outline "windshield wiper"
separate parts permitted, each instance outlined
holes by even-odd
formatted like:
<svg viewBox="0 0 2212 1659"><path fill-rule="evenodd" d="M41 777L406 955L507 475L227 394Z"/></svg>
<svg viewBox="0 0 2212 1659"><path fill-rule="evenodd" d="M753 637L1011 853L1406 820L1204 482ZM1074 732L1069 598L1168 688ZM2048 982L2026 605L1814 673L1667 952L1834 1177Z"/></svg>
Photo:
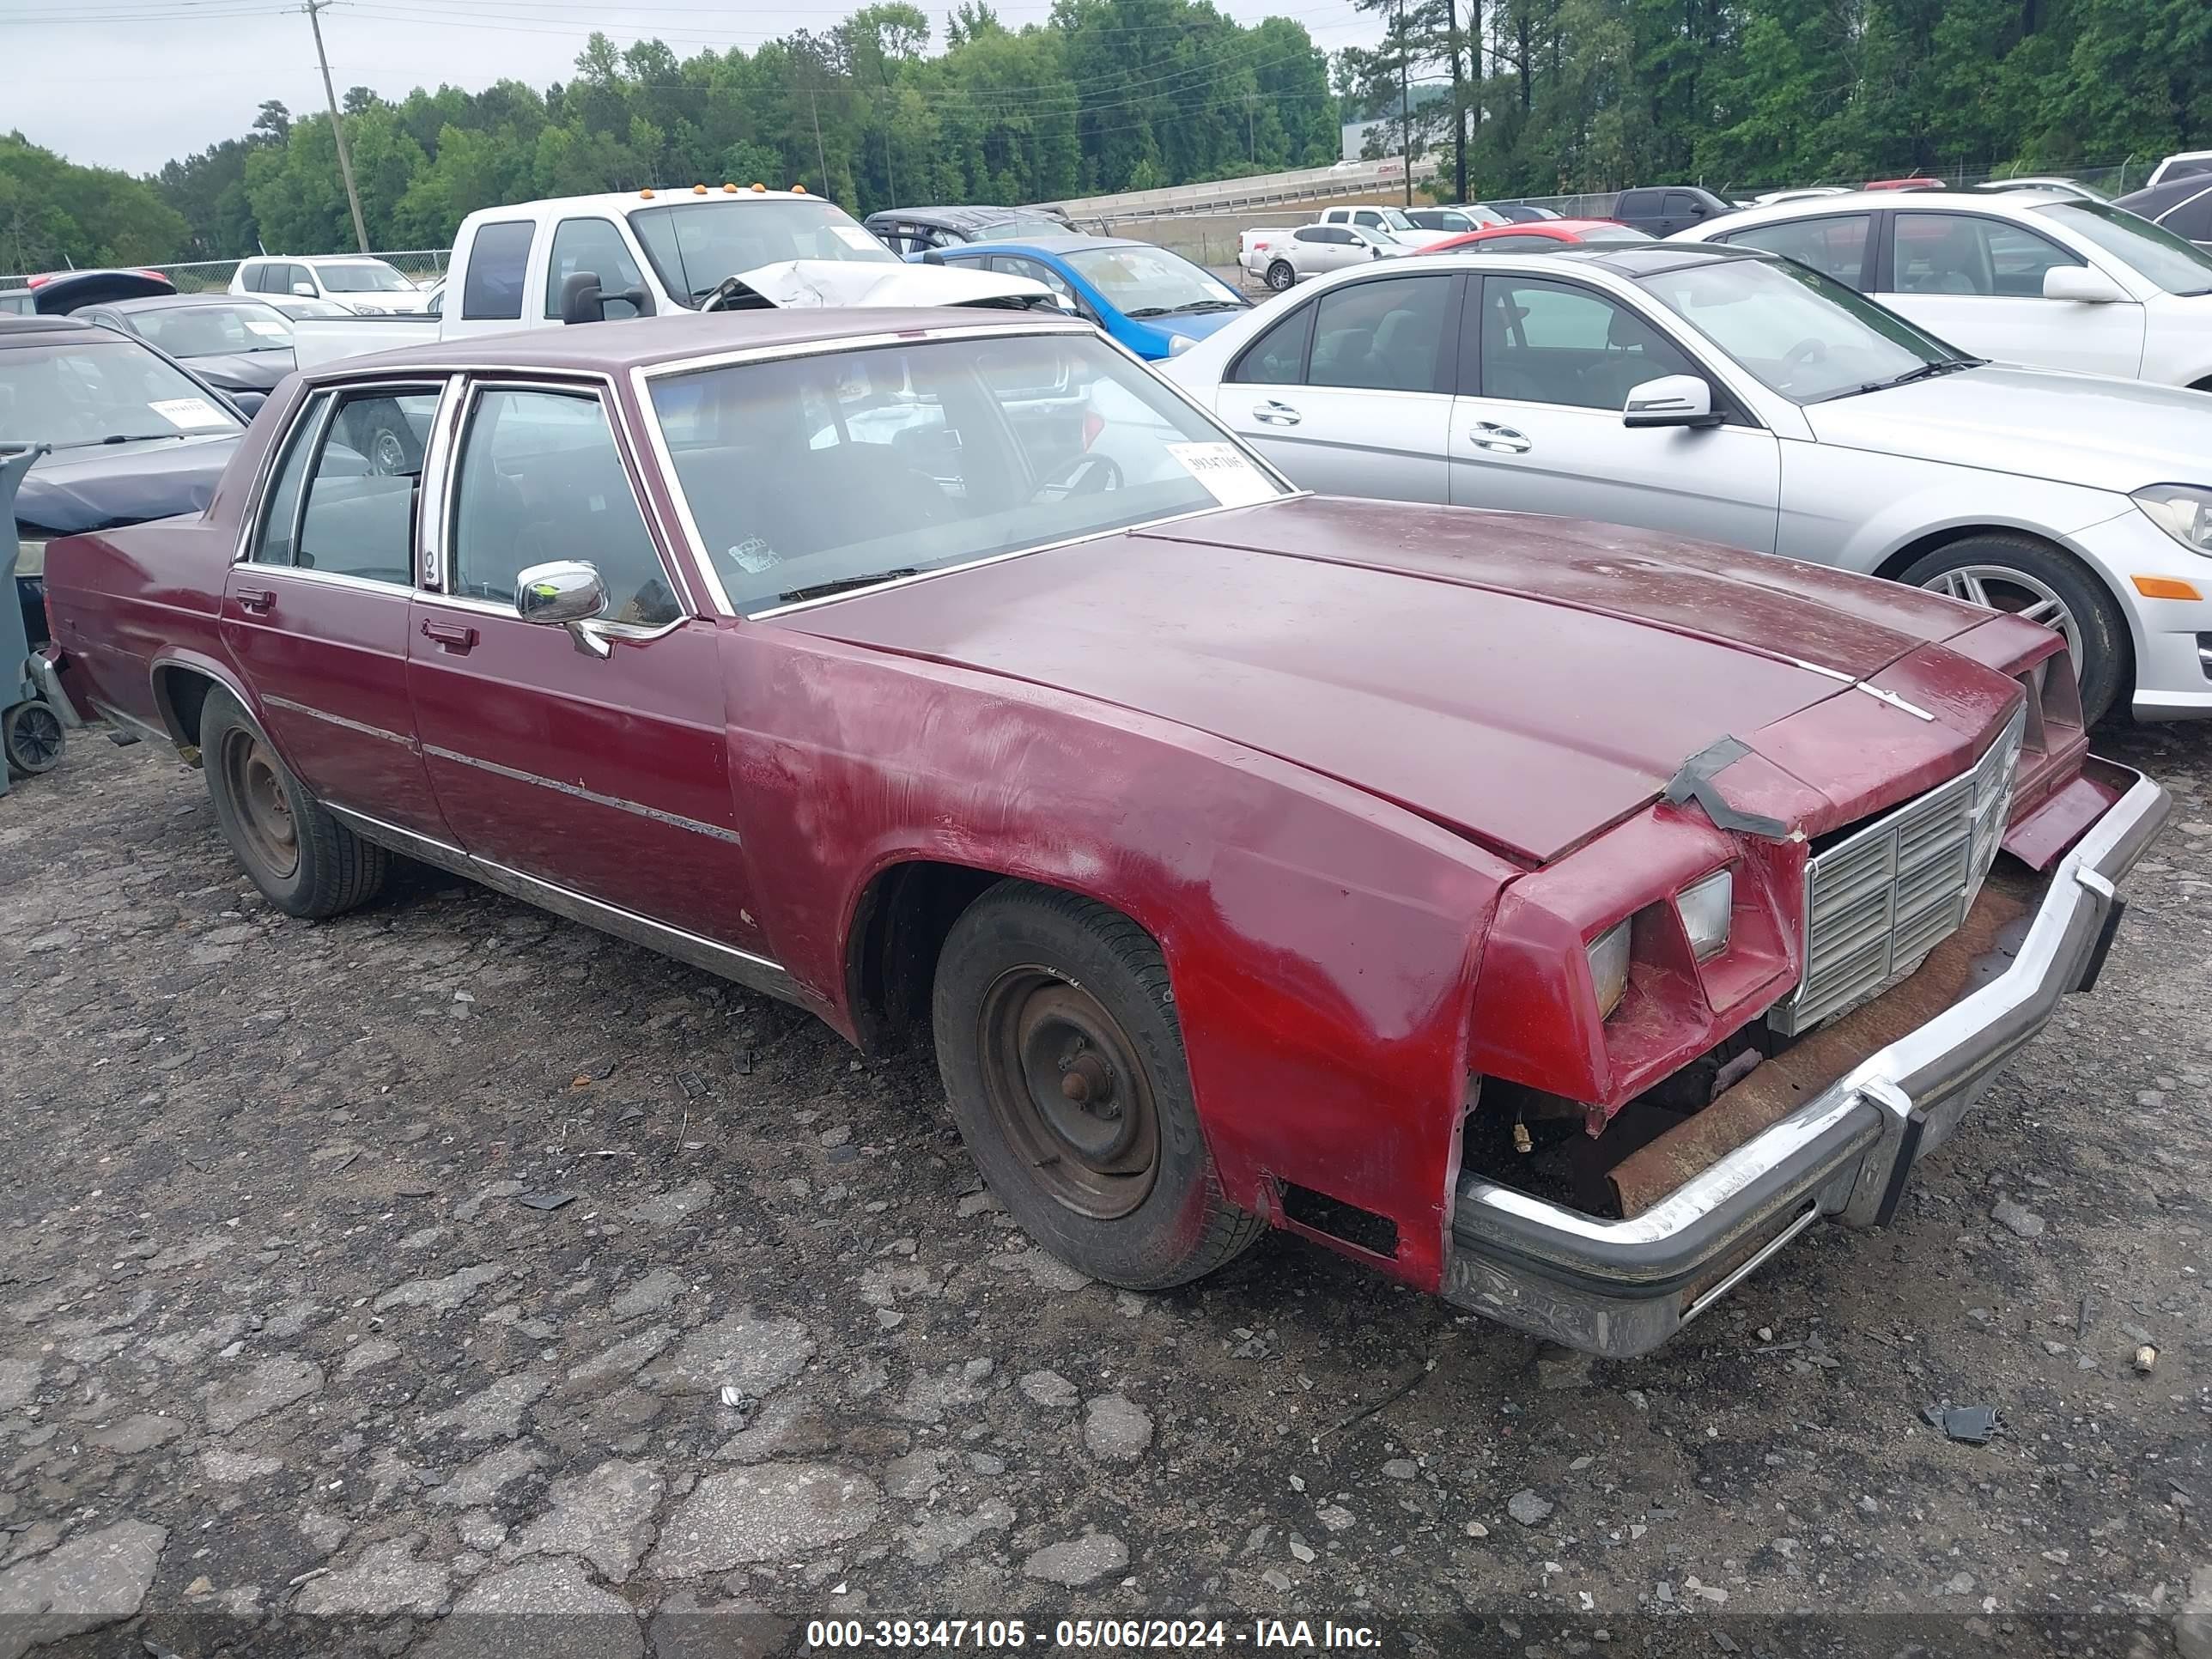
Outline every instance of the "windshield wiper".
<svg viewBox="0 0 2212 1659"><path fill-rule="evenodd" d="M112 434L97 440L76 441L52 446L57 449L96 447L164 439L183 439L186 434L180 431L173 430L168 432Z"/></svg>
<svg viewBox="0 0 2212 1659"><path fill-rule="evenodd" d="M1148 306L1125 309L1122 314L1127 318L1136 319L1146 319L1170 314L1170 308L1163 306Z"/></svg>
<svg viewBox="0 0 2212 1659"><path fill-rule="evenodd" d="M829 596L920 574L915 568L898 568L871 574L836 579L781 592L777 597L783 602L798 602Z"/></svg>
<svg viewBox="0 0 2212 1659"><path fill-rule="evenodd" d="M1170 314L1188 314L1232 309L1244 308L1244 302L1240 301L1209 299L1193 302L1175 307Z"/></svg>
<svg viewBox="0 0 2212 1659"><path fill-rule="evenodd" d="M1888 380L1863 383L1855 386L1838 390L1812 400L1815 402L1831 401L1876 391L1892 389L1949 373L1985 365L1989 360L1969 357L1960 357L1930 362Z"/></svg>

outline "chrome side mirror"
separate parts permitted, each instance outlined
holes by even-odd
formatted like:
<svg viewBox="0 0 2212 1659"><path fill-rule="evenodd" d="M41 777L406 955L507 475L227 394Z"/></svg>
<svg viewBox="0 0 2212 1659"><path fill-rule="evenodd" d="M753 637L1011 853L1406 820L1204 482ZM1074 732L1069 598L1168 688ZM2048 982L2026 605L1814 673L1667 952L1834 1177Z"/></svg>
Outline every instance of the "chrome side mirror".
<svg viewBox="0 0 2212 1659"><path fill-rule="evenodd" d="M567 629L579 653L603 659L611 654L611 645L587 624L602 616L606 607L606 592L597 568L586 562L557 561L529 567L518 574L515 582L515 611L523 621Z"/></svg>

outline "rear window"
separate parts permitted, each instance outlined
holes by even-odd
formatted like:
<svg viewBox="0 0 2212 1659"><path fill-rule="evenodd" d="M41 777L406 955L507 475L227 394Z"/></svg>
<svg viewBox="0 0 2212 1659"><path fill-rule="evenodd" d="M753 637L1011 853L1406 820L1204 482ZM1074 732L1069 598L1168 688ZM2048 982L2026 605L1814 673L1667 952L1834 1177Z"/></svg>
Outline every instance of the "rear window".
<svg viewBox="0 0 2212 1659"><path fill-rule="evenodd" d="M534 227L531 221L485 223L477 230L468 258L461 315L465 319L519 319L521 315L525 277Z"/></svg>

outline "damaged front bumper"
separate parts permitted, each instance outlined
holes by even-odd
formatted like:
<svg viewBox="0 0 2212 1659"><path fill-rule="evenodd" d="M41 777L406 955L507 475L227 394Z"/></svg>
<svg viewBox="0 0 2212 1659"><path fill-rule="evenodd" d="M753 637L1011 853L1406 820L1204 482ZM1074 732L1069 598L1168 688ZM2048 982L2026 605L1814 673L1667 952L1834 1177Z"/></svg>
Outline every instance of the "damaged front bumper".
<svg viewBox="0 0 2212 1659"><path fill-rule="evenodd" d="M2049 1021L2063 996L2094 982L2124 906L2113 889L2162 825L2170 806L2165 789L2138 774L2100 762L2091 764L2120 796L2052 871L2010 963L1932 1017L1869 1054L1813 1097L1632 1217L1604 1220L1467 1174L1458 1183L1443 1294L1456 1304L1582 1350L1613 1358L1648 1353L1814 1224L1826 1217L1868 1228L1891 1218L1912 1164L1948 1138L1998 1069Z"/></svg>

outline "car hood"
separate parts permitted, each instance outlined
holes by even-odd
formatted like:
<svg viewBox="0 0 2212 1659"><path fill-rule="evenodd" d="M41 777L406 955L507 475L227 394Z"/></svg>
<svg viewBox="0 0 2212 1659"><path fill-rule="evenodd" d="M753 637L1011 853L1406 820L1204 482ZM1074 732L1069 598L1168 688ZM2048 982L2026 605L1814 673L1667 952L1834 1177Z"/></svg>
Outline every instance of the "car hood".
<svg viewBox="0 0 2212 1659"><path fill-rule="evenodd" d="M1519 860L1547 862L1651 801L1692 757L1734 735L1771 766L1761 776L1814 833L1952 774L2014 692L2008 682L1931 644L1983 624L1986 614L1919 592L1790 562L1577 521L1303 496L1183 520L842 598L781 617L778 626L1030 682L1157 716L1281 758L1395 802ZM1850 680L1879 675L1911 656L1905 687L1940 709L1934 721L1852 691ZM1791 725L1792 718L1841 696L1852 705L1841 714Z"/></svg>
<svg viewBox="0 0 2212 1659"><path fill-rule="evenodd" d="M2203 392L2098 375L1990 365L1902 386L1806 405L1803 413L1820 443L2035 477L2124 493L2156 483L2212 483L2212 399Z"/></svg>
<svg viewBox="0 0 2212 1659"><path fill-rule="evenodd" d="M34 465L20 487L15 503L16 521L25 532L56 536L82 533L204 510L239 440L237 434L211 434L54 452Z"/></svg>
<svg viewBox="0 0 2212 1659"><path fill-rule="evenodd" d="M1043 304L1057 308L1048 289L1032 279L944 265L828 260L797 260L770 264L740 273L738 280L763 300L779 308L842 306L912 307Z"/></svg>
<svg viewBox="0 0 2212 1659"><path fill-rule="evenodd" d="M293 354L288 349L202 356L184 361L188 371L223 390L266 392L273 389L294 368Z"/></svg>
<svg viewBox="0 0 2212 1659"><path fill-rule="evenodd" d="M1249 307L1243 308L1185 314L1121 319L1128 329L1152 338L1164 355L1170 349L1174 337L1180 335L1194 341L1205 339L1222 328L1248 314Z"/></svg>

